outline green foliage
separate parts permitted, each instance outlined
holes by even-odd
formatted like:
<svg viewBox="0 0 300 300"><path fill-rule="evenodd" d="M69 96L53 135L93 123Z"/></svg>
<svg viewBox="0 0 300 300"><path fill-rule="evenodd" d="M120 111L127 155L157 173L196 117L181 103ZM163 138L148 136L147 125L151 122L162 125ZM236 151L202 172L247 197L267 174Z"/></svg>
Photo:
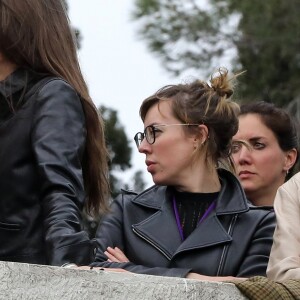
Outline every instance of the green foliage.
<svg viewBox="0 0 300 300"><path fill-rule="evenodd" d="M136 171L132 177L124 180L122 172L131 168L131 160L132 150L130 146L130 142L127 137L124 126L120 124L117 111L111 108L106 107L102 105L98 108L104 120L105 126L105 130L106 142L110 157L109 167L111 194L111 199L113 199L120 193L122 188L127 189L132 189L137 192L142 191L145 187L145 183L143 178L142 171ZM83 215L84 227L88 231L91 238L94 238L101 216L95 219L84 213Z"/></svg>
<svg viewBox="0 0 300 300"><path fill-rule="evenodd" d="M133 18L141 20L139 35L146 40L150 50L157 54L163 60L165 69L177 75L183 70L189 68L197 68L204 69L209 67L212 56L219 55L223 49L219 44L219 37L217 24L213 22L212 17L209 13L195 4L191 1L171 0L155 0L138 0L136 3L136 9L133 13ZM206 35L208 30L213 34ZM213 49L211 45L215 46ZM200 54L201 60L199 59Z"/></svg>
<svg viewBox="0 0 300 300"><path fill-rule="evenodd" d="M110 169L113 170L117 169L124 170L131 167L130 160L132 150L129 145L130 141L127 138L124 127L119 123L118 114L116 110L106 107L102 105L99 109L103 117L105 124L106 141L110 154L111 160L110 165Z"/></svg>
<svg viewBox="0 0 300 300"><path fill-rule="evenodd" d="M150 50L160 57L165 68L176 75L189 70L200 70L208 75L220 66L230 67L234 71L247 70L245 74L239 78L239 95L244 101L267 100L274 102L281 106L286 105L299 95L300 87L298 83L300 79L300 19L300 0L253 0L249 1L231 0L189 0L185 1L177 0L136 0L132 17L140 23L139 35L146 40Z"/></svg>
<svg viewBox="0 0 300 300"><path fill-rule="evenodd" d="M132 182L131 187L129 184L125 184L125 187L123 188L131 190L132 189L137 193L138 193L142 192L145 188L145 183L143 177L143 173L140 169L133 174L133 175L130 181Z"/></svg>
<svg viewBox="0 0 300 300"><path fill-rule="evenodd" d="M127 138L124 127L119 123L118 115L116 110L102 106L100 106L99 110L103 117L105 124L105 131L106 141L110 157L109 167L110 171L110 181L112 193L113 197L114 196L119 193L122 183L115 174L114 170L115 171L124 171L131 167L130 161L132 152L131 146L130 148L129 144L130 142Z"/></svg>
<svg viewBox="0 0 300 300"><path fill-rule="evenodd" d="M132 178L133 184L133 188L135 192L142 192L145 188L145 183L143 179L143 172L140 170L139 170L135 172Z"/></svg>
<svg viewBox="0 0 300 300"><path fill-rule="evenodd" d="M120 124L117 111L111 108L108 108L102 105L99 109L103 117L105 124L105 129L106 141L110 156L110 161L109 165L110 173L110 181L112 193L113 198L120 193L120 189L123 188L132 189L138 192L143 190L145 186L144 179L143 181L142 171L137 171L130 180L126 180L120 179L121 175L118 176L118 174L131 168L131 162L132 149L130 146L130 142L127 137L124 126Z"/></svg>
<svg viewBox="0 0 300 300"><path fill-rule="evenodd" d="M241 81L243 89L243 93L251 99L256 98L261 98L275 102L282 107L287 104L298 96L300 91L300 87L298 83L300 78L300 42L299 38L300 28L300 21L299 17L300 5L300 0L291 0L287 1L277 0L260 1L256 0L249 2L234 0L232 7L238 8L242 16L239 25L239 30L243 33L239 39L235 44L238 50L239 56L239 62L242 67L247 70L246 76L241 76Z"/></svg>

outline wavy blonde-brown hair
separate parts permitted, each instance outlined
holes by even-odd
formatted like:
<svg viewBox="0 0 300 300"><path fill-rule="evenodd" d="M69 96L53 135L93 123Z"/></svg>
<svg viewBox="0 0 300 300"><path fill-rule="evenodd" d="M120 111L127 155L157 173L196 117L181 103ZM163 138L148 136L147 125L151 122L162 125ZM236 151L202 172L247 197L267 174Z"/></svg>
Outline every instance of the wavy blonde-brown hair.
<svg viewBox="0 0 300 300"><path fill-rule="evenodd" d="M229 170L234 171L234 165L230 155L231 143L232 138L238 130L238 123L239 105L230 100L233 93L234 80L237 75L229 77L227 69L221 68L211 78L209 83L200 80L196 80L191 83L174 85L168 85L160 89L153 95L144 100L140 108L140 116L144 122L148 110L155 104L166 100L170 101L174 116L184 124L203 124L207 126L208 130L208 138L205 144L207 162L213 167L220 164ZM195 130L194 126L187 126L186 130Z"/></svg>

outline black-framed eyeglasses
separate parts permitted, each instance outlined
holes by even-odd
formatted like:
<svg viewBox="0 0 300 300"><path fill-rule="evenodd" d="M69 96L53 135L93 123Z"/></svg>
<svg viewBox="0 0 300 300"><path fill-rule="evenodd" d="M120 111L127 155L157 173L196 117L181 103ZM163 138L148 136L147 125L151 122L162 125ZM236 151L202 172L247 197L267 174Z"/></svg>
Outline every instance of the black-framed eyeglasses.
<svg viewBox="0 0 300 300"><path fill-rule="evenodd" d="M156 139L156 135L157 129L158 127L177 126L199 126L199 124L159 124L155 125L151 125L147 126L144 130L144 132L138 132L134 137L135 142L137 147L139 148L145 137L146 139L146 141L150 144L154 144Z"/></svg>

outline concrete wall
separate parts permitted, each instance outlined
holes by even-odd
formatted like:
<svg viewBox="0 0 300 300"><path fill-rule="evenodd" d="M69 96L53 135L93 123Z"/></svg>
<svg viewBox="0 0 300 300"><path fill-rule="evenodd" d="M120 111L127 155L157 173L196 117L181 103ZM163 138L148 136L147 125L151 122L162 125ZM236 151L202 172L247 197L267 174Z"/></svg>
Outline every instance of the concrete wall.
<svg viewBox="0 0 300 300"><path fill-rule="evenodd" d="M223 283L203 282L178 278L163 277L157 276L149 276L127 273L115 273L103 271L87 270L89 271L46 266L34 265L9 262L0 262L0 299L44 299L68 299L72 300L91 299L154 299L158 300L173 299L203 299L207 300L211 299L218 300L245 300L246 298L242 296L233 284Z"/></svg>

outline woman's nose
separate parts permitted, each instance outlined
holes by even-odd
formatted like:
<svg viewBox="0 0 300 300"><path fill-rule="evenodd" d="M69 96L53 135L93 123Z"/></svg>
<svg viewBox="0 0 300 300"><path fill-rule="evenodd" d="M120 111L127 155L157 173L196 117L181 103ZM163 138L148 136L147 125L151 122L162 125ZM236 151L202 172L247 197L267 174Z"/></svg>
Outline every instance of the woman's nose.
<svg viewBox="0 0 300 300"><path fill-rule="evenodd" d="M138 151L141 153L149 153L151 150L151 146L147 141L145 137L140 144L138 148Z"/></svg>
<svg viewBox="0 0 300 300"><path fill-rule="evenodd" d="M252 149L249 148L244 145L242 145L240 150L237 154L238 158L238 163L241 164L250 163L252 159Z"/></svg>

